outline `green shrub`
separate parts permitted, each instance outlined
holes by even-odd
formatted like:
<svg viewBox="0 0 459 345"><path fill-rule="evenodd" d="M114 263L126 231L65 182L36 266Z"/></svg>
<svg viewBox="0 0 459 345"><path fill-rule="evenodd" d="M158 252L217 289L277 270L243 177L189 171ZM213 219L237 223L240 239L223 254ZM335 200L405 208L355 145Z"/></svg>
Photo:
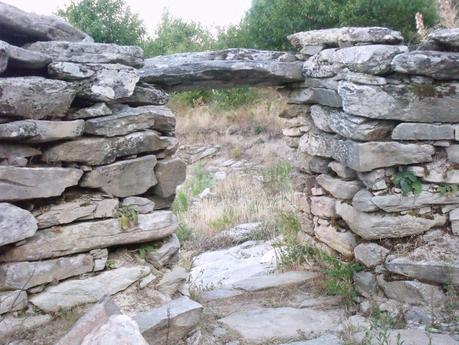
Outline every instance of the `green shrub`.
<svg viewBox="0 0 459 345"><path fill-rule="evenodd" d="M193 167L191 177L185 188L188 189L193 197L197 196L202 193L205 189L210 188L214 185L215 182L212 174L206 170L203 164L198 164Z"/></svg>
<svg viewBox="0 0 459 345"><path fill-rule="evenodd" d="M393 176L392 181L395 186L401 189L403 195L407 195L411 193L418 195L422 192L422 184L420 180L416 176L413 172L403 169L401 169Z"/></svg>
<svg viewBox="0 0 459 345"><path fill-rule="evenodd" d="M172 210L175 214L179 214L187 211L189 207L188 197L186 193L183 191L179 191L181 192L178 192L172 205Z"/></svg>
<svg viewBox="0 0 459 345"><path fill-rule="evenodd" d="M187 225L183 223L179 223L178 230L177 228L176 234L181 244L189 240L193 237L193 232L191 228Z"/></svg>
<svg viewBox="0 0 459 345"><path fill-rule="evenodd" d="M226 229L230 226L232 225L236 218L236 215L234 209L230 207L228 207L224 209L222 214L216 219L209 222L209 226L213 229L217 231L221 231Z"/></svg>

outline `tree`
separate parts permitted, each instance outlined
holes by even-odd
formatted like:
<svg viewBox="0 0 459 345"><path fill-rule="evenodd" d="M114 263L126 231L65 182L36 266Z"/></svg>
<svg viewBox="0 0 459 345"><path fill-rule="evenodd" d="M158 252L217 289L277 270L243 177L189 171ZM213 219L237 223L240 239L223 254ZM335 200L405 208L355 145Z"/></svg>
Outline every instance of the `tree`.
<svg viewBox="0 0 459 345"><path fill-rule="evenodd" d="M161 21L155 32L154 38L149 40L144 46L145 56L148 57L186 52L203 51L203 50L210 49L214 41L212 36L209 31L204 28L199 24L192 21L187 21L171 16L169 12L165 11L162 16Z"/></svg>
<svg viewBox="0 0 459 345"><path fill-rule="evenodd" d="M90 35L96 42L109 43L114 43L122 45L141 45L146 35L146 30L143 21L139 18L137 14L133 14L130 9L126 4L124 0L73 0L63 9L58 11L58 15L66 18L69 22Z"/></svg>

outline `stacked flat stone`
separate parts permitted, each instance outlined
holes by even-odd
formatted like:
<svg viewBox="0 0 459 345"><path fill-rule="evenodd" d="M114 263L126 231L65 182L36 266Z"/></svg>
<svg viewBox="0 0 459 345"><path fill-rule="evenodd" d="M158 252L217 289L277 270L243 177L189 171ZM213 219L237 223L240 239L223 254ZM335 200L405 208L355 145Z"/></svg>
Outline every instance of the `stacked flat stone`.
<svg viewBox="0 0 459 345"><path fill-rule="evenodd" d="M94 43L88 36L57 18L26 13L12 6L0 3L0 120L0 312L4 325L2 329L11 330L17 319L2 316L6 313L23 310L30 304L45 312L54 312L84 303L94 303L106 295L112 295L151 273L148 266L123 267L103 272L110 247L144 243L171 237L177 228L176 218L168 209L174 197L176 186L185 179L185 164L173 156L178 144L175 135L175 116L167 106L168 95L160 89L140 81L139 68L143 66L143 51L136 47ZM138 223L123 229L117 215L124 206L134 208L138 213ZM86 278L78 279L84 273Z"/></svg>
<svg viewBox="0 0 459 345"><path fill-rule="evenodd" d="M338 254L349 260L355 259L365 266L366 270L355 275L356 286L361 294L371 298L382 295L412 305L438 305L446 300L443 288L447 284L459 286L459 194L455 187L444 188L449 184L459 184L459 53L454 52L459 48L458 30L444 30L432 33L422 48L433 47L438 50L411 50L403 44L401 33L384 28L344 28L297 33L289 37L292 44L308 57L302 68L306 81L284 89L289 98L289 105L280 116L286 119L285 137L289 146L297 149L295 165L304 174L297 197L307 223L300 237L306 243L334 255ZM422 184L422 191L405 194L394 185L394 178L400 170L412 172Z"/></svg>

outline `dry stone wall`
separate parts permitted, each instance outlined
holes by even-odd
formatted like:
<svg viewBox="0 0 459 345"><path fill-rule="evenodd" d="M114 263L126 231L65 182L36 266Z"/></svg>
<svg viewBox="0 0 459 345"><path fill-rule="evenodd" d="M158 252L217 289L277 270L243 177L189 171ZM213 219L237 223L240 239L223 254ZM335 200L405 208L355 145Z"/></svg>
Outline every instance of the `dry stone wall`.
<svg viewBox="0 0 459 345"><path fill-rule="evenodd" d="M353 276L358 290L365 297L385 296L409 305L436 306L446 302L447 290L459 285L459 180L458 151L459 129L458 52L458 30L442 30L431 34L425 44L416 48L403 46L401 34L384 28L343 28L298 33L289 37L292 44L308 57L303 66L305 81L281 90L288 96L288 106L281 115L285 119L286 127L283 132L288 145L298 150L294 162L300 173L297 183L299 205L305 225L299 240L330 254L359 261L366 269Z"/></svg>
<svg viewBox="0 0 459 345"><path fill-rule="evenodd" d="M143 52L140 48L95 43L86 35L58 18L34 15L0 2L0 124L0 322L0 338L5 339L15 328L10 326L18 320L7 313L26 311L28 321L37 317L33 310L48 313L68 309L81 304L97 302L105 296L117 293L150 273L150 266L135 265L105 270L108 253L112 247L133 245L165 239L175 241L176 218L168 209L174 197L176 186L185 180L186 164L174 156L178 143L175 137L175 115L166 105L169 97L163 89L141 82L139 69L144 65ZM177 253L177 244L174 251L159 260L158 268L164 266L169 258Z"/></svg>

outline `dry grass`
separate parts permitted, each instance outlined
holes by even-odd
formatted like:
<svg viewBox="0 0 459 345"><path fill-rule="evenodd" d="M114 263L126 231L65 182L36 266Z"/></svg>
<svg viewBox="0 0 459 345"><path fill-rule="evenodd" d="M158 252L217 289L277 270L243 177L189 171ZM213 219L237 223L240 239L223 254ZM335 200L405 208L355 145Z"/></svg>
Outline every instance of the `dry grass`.
<svg viewBox="0 0 459 345"><path fill-rule="evenodd" d="M451 0L438 0L439 8L440 24L445 27L448 28L456 28L458 23L457 13L457 9L453 1Z"/></svg>

